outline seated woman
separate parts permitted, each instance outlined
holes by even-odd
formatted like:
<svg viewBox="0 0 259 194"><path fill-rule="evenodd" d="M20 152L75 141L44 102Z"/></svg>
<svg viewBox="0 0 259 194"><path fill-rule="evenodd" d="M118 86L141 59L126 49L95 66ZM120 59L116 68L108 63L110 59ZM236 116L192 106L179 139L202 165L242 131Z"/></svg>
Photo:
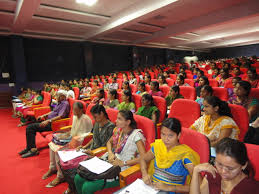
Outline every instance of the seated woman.
<svg viewBox="0 0 259 194"><path fill-rule="evenodd" d="M109 90L109 83L107 78L104 79L103 88L105 90Z"/></svg>
<svg viewBox="0 0 259 194"><path fill-rule="evenodd" d="M244 143L254 144L259 145L259 115L256 120L253 122L249 124L249 128L246 134L244 139Z"/></svg>
<svg viewBox="0 0 259 194"><path fill-rule="evenodd" d="M130 81L125 81L124 83L123 81L122 87L122 91L127 90L129 90L131 93L131 88L129 82Z"/></svg>
<svg viewBox="0 0 259 194"><path fill-rule="evenodd" d="M152 81L151 83L151 87L149 93L151 96L156 96L163 97L164 96L163 92L159 89L159 83L156 81Z"/></svg>
<svg viewBox="0 0 259 194"><path fill-rule="evenodd" d="M213 79L218 77L220 73L220 69L219 68L215 68L213 72L212 79L213 77Z"/></svg>
<svg viewBox="0 0 259 194"><path fill-rule="evenodd" d="M143 95L148 93L147 92L145 89L145 84L146 83L142 82L140 84L139 82L138 88L138 92L137 90L136 94L143 96Z"/></svg>
<svg viewBox="0 0 259 194"><path fill-rule="evenodd" d="M249 70L248 68L247 75L247 80L251 85L252 88L258 88L259 86L259 79L255 68L250 68Z"/></svg>
<svg viewBox="0 0 259 194"><path fill-rule="evenodd" d="M220 73L216 78L217 82L218 80L219 86L220 87L224 87L225 81L230 78L229 71L229 69L222 69L221 68Z"/></svg>
<svg viewBox="0 0 259 194"><path fill-rule="evenodd" d="M251 84L247 81L241 81L237 82L234 92L235 96L230 99L228 103L240 105L244 107L248 110L249 116L249 118L251 122L255 120L259 114L259 104L258 99L252 98L249 97L250 92L251 88Z"/></svg>
<svg viewBox="0 0 259 194"><path fill-rule="evenodd" d="M129 84L132 84L137 85L137 79L135 77L134 72L133 74L131 71L130 76Z"/></svg>
<svg viewBox="0 0 259 194"><path fill-rule="evenodd" d="M115 77L112 78L112 83L109 84L109 90L112 89L118 90L119 88L119 86L117 82L117 78Z"/></svg>
<svg viewBox="0 0 259 194"><path fill-rule="evenodd" d="M139 108L136 114L139 115L146 117L150 119L156 124L158 120L159 116L159 111L157 107L156 107L154 103L153 98L150 94L144 94L142 97L142 107Z"/></svg>
<svg viewBox="0 0 259 194"><path fill-rule="evenodd" d="M122 76L123 82L128 81L129 81L128 77L129 76L125 73L124 72Z"/></svg>
<svg viewBox="0 0 259 194"><path fill-rule="evenodd" d="M199 86L199 82L201 77L204 76L204 72L203 71L199 69L198 71L197 69L197 76L195 80L194 78L194 87L198 87Z"/></svg>
<svg viewBox="0 0 259 194"><path fill-rule="evenodd" d="M209 85L209 81L207 77L205 76L201 76L199 79L199 86L196 87L195 90L196 88L196 93L199 98L200 96L201 88L206 85Z"/></svg>
<svg viewBox="0 0 259 194"><path fill-rule="evenodd" d="M96 95L96 97L90 102L93 104L101 104L101 106L104 102L104 95L105 97L104 89L98 89Z"/></svg>
<svg viewBox="0 0 259 194"><path fill-rule="evenodd" d="M216 147L216 153L215 166L210 165L212 164L206 163L200 164L194 167L193 174L191 182L190 190L190 194L218 194L222 193L233 194L254 193L258 193L259 189L259 182L256 181L250 176L252 173L251 165L249 165L249 161L245 144L237 140L232 139L228 138L225 138L220 141ZM203 177L199 174L205 171L205 176Z"/></svg>
<svg viewBox="0 0 259 194"><path fill-rule="evenodd" d="M181 133L181 125L180 121L174 118L168 118L163 121L161 131L161 139L157 139L154 143L151 144L151 149L142 157L140 161L142 176L144 182L149 185L153 185L156 189L167 192L171 194L178 193L188 193L190 189L189 190L189 185L193 171L194 166L200 163L200 159L198 154L185 144L180 144L179 140ZM147 171L147 166L149 163L149 168Z"/></svg>
<svg viewBox="0 0 259 194"><path fill-rule="evenodd" d="M195 100L200 106L201 111L202 115L204 114L204 110L202 109L204 109L204 105L203 104L204 100L207 96L211 96L213 95L213 91L212 87L208 85L205 85L201 88L200 97L196 97L198 98Z"/></svg>
<svg viewBox="0 0 259 194"><path fill-rule="evenodd" d="M88 97L92 97L97 95L97 92L99 88L98 86L99 84L97 80L94 80L92 83L92 88Z"/></svg>
<svg viewBox="0 0 259 194"><path fill-rule="evenodd" d="M242 79L244 75L240 69L240 67L236 66L233 68L232 74L233 72L234 77L240 77Z"/></svg>
<svg viewBox="0 0 259 194"><path fill-rule="evenodd" d="M158 78L159 86L168 86L166 80L165 76L163 75L159 75Z"/></svg>
<svg viewBox="0 0 259 194"><path fill-rule="evenodd" d="M122 94L122 99L123 103L122 101L119 105L117 105L116 109L121 110L128 110L134 113L135 111L135 105L133 101L132 103L132 95L130 91L128 90L124 90Z"/></svg>
<svg viewBox="0 0 259 194"><path fill-rule="evenodd" d="M84 98L90 95L90 93L92 89L89 85L89 82L87 81L84 82L84 86L80 91L80 99Z"/></svg>
<svg viewBox="0 0 259 194"><path fill-rule="evenodd" d="M118 113L116 124L116 128L114 128L113 135L107 143L108 160L112 165L120 166L122 171L126 169L130 166L137 164L139 161L139 155L142 156L145 152L145 146L144 148L145 139L142 133L142 130L137 128L136 122L133 117L133 113L130 111L125 111L123 110ZM107 181L104 186L104 180L88 181L81 177L78 173L74 179L77 191L78 194L82 194L91 193L91 194L103 188L108 188L112 187L119 186L119 180Z"/></svg>
<svg viewBox="0 0 259 194"><path fill-rule="evenodd" d="M67 131L60 131L61 134L59 134L59 139L65 139L70 136L72 137L73 146L77 146L81 145L84 139L87 134L87 132L90 132L93 126L92 121L88 116L84 114L83 104L80 102L75 102L73 105L73 121L71 130ZM47 187L54 187L63 182L64 182L64 178L58 164L59 160L59 155L58 157L57 151L64 148L63 146L57 145L50 141L49 146L50 160L49 169L46 174L44 174L42 178L43 180L49 178L49 177L57 172L57 177L46 186ZM67 145L64 146L66 147L72 147L72 143L71 146Z"/></svg>
<svg viewBox="0 0 259 194"><path fill-rule="evenodd" d="M105 107L106 108L114 108L119 104L119 100L117 98L117 90L113 89L111 89L110 91L109 89L107 101L106 99L103 104Z"/></svg>
<svg viewBox="0 0 259 194"><path fill-rule="evenodd" d="M29 88L28 88L25 93L22 99L21 97L17 102L13 101L14 103L13 102L14 117L22 117L22 115L21 111L22 111L28 106L26 105L30 105L33 101L35 94L34 90L33 90Z"/></svg>
<svg viewBox="0 0 259 194"><path fill-rule="evenodd" d="M175 85L173 86L172 86L169 93L166 97L165 99L166 101L168 111L169 110L171 109L171 106L174 100L178 99L182 99L184 98L180 93L180 87L176 85Z"/></svg>
<svg viewBox="0 0 259 194"><path fill-rule="evenodd" d="M180 75L178 75L176 79L175 85L182 86L191 86L187 83L184 83L184 76Z"/></svg>
<svg viewBox="0 0 259 194"><path fill-rule="evenodd" d="M75 94L73 90L73 87L68 85L67 86L66 88L67 92L67 99L70 98L75 99Z"/></svg>
<svg viewBox="0 0 259 194"><path fill-rule="evenodd" d="M204 107L204 112L205 114L195 121L195 122L190 128L195 130L205 135L209 138L211 146L215 147L220 140L226 137L229 137L234 139L238 139L239 131L239 129L235 122L232 118L231 111L227 103L214 96L206 96L203 103Z"/></svg>
<svg viewBox="0 0 259 194"><path fill-rule="evenodd" d="M150 85L151 85L151 77L148 73L147 76L146 74L144 78L145 84Z"/></svg>
<svg viewBox="0 0 259 194"><path fill-rule="evenodd" d="M234 96L236 96L234 92L234 88L236 87L237 82L241 81L242 79L239 77L236 77L232 78L232 82L231 80L233 88L227 88L229 98L229 102L232 98L237 98Z"/></svg>
<svg viewBox="0 0 259 194"><path fill-rule="evenodd" d="M37 105L42 103L43 99L42 94L41 96L41 91L40 90L34 91L31 93L35 96L34 97L31 102L27 103L21 110L18 110L21 112L16 114L21 114L21 120L20 118L21 123L18 126L18 127L23 126L27 124L29 120L29 118L24 116L25 115L27 115L27 113L30 107L34 106L32 105Z"/></svg>

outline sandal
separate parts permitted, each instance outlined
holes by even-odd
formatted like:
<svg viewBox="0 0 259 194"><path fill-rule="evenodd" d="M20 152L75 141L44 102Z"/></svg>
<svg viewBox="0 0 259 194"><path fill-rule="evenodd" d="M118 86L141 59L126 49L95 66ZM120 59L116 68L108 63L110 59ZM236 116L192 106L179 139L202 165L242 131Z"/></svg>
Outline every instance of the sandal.
<svg viewBox="0 0 259 194"><path fill-rule="evenodd" d="M65 180L64 178L59 178L57 177L47 185L46 186L47 188L51 188L56 186L66 181Z"/></svg>
<svg viewBox="0 0 259 194"><path fill-rule="evenodd" d="M57 173L57 170L48 170L47 173L45 173L42 177L43 181L44 180Z"/></svg>

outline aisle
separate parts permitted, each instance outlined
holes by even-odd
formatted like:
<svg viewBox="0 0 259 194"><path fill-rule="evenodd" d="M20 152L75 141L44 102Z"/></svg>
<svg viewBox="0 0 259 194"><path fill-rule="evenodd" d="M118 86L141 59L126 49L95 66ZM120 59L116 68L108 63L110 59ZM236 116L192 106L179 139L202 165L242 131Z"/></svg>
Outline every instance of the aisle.
<svg viewBox="0 0 259 194"><path fill-rule="evenodd" d="M17 125L19 123L19 119L15 119L11 117L11 109L0 109L0 122L1 120L0 129L2 134L0 144L1 151L0 178L0 194L15 194L19 193L26 194L51 193L60 194L64 192L67 187L66 182L54 188L47 188L45 187L48 183L56 177L54 176L46 180L41 179L42 175L48 170L49 160L49 154L48 149L41 150L39 156L32 157L24 159L20 158L18 152L25 148L25 127L18 128Z"/></svg>

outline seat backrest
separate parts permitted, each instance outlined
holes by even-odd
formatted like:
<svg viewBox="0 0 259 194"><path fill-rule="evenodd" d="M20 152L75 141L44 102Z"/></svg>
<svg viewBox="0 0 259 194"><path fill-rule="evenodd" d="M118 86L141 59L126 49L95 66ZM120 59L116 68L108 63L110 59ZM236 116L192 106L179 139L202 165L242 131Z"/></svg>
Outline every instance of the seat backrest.
<svg viewBox="0 0 259 194"><path fill-rule="evenodd" d="M180 120L182 127L186 127L189 128L200 116L200 105L196 102L192 100L186 99L175 99L171 106L170 112L168 117L171 118L176 118L179 120Z"/></svg>
<svg viewBox="0 0 259 194"><path fill-rule="evenodd" d="M160 114L158 123L159 122L160 124L165 118L166 113L167 109L166 102L165 98L157 96L153 96L154 102L154 103L159 110Z"/></svg>
<svg viewBox="0 0 259 194"><path fill-rule="evenodd" d="M170 79L166 79L166 81L169 87L173 86L175 82L175 80L173 79L168 78Z"/></svg>
<svg viewBox="0 0 259 194"><path fill-rule="evenodd" d="M187 79L193 79L193 75L189 73L187 73L186 76Z"/></svg>
<svg viewBox="0 0 259 194"><path fill-rule="evenodd" d="M244 144L246 145L248 157L251 164L253 168L255 174L254 179L258 181L259 181L259 164L258 166L259 162L259 145L249 144Z"/></svg>
<svg viewBox="0 0 259 194"><path fill-rule="evenodd" d="M145 145L146 151L150 149L150 144L154 142L155 140L155 127L153 121L145 117L139 115L135 115L134 113L134 119L135 119L137 123L137 127L138 129L142 129L144 135L146 139Z"/></svg>
<svg viewBox="0 0 259 194"><path fill-rule="evenodd" d="M224 88L234 88L232 84L232 79L227 79L224 84Z"/></svg>
<svg viewBox="0 0 259 194"><path fill-rule="evenodd" d="M257 98L259 101L259 88L251 88L251 90L249 96L255 98Z"/></svg>
<svg viewBox="0 0 259 194"><path fill-rule="evenodd" d="M50 106L51 100L51 94L48 92L44 92L43 95L43 99L42 106Z"/></svg>
<svg viewBox="0 0 259 194"><path fill-rule="evenodd" d="M111 122L113 122L115 124L116 123L117 115L119 111L115 109L109 108L107 109L106 110L106 111Z"/></svg>
<svg viewBox="0 0 259 194"><path fill-rule="evenodd" d="M76 100L80 98L79 97L80 91L78 87L73 87L73 90L75 94L75 98Z"/></svg>
<svg viewBox="0 0 259 194"><path fill-rule="evenodd" d="M213 96L215 96L219 98L224 101L228 101L228 93L227 88L213 87Z"/></svg>
<svg viewBox="0 0 259 194"><path fill-rule="evenodd" d="M121 89L123 81L122 79L118 78L117 81L119 89Z"/></svg>
<svg viewBox="0 0 259 194"><path fill-rule="evenodd" d="M86 109L86 114L90 117L93 122L94 122L93 115L92 117L91 111L92 107L96 105L96 104L91 103L89 104L88 105Z"/></svg>
<svg viewBox="0 0 259 194"><path fill-rule="evenodd" d="M182 127L181 132L180 140L178 141L182 144L186 144L187 145L199 154L200 158L200 163L205 163L209 162L210 156L210 144L208 138L204 135L194 130L188 128Z"/></svg>
<svg viewBox="0 0 259 194"><path fill-rule="evenodd" d="M138 109L139 108L143 105L142 104L141 98L142 98L140 95L133 93L132 96L133 99L132 99L135 104L136 108L136 112Z"/></svg>
<svg viewBox="0 0 259 194"><path fill-rule="evenodd" d="M122 102L122 92L117 92L117 96L120 103Z"/></svg>
<svg viewBox="0 0 259 194"><path fill-rule="evenodd" d="M184 98L186 99L195 100L196 98L196 91L194 87L184 86L180 86L180 94L183 95Z"/></svg>
<svg viewBox="0 0 259 194"><path fill-rule="evenodd" d="M132 93L136 93L137 91L137 86L133 84L128 85L130 86Z"/></svg>
<svg viewBox="0 0 259 194"><path fill-rule="evenodd" d="M151 89L151 86L147 84L145 84L145 89L148 93Z"/></svg>
<svg viewBox="0 0 259 194"><path fill-rule="evenodd" d="M233 104L229 104L233 118L233 119L236 123L238 126L240 130L239 139L241 141L243 141L246 133L248 131L249 125L249 118L248 111L242 106Z"/></svg>
<svg viewBox="0 0 259 194"><path fill-rule="evenodd" d="M165 97L169 94L170 90L170 87L168 86L159 86L159 88L162 92L164 97Z"/></svg>
<svg viewBox="0 0 259 194"><path fill-rule="evenodd" d="M185 83L189 84L191 87L194 87L194 80L192 79L185 79L184 82Z"/></svg>
<svg viewBox="0 0 259 194"><path fill-rule="evenodd" d="M219 85L217 80L215 79L209 79L209 85L212 87L218 87Z"/></svg>
<svg viewBox="0 0 259 194"><path fill-rule="evenodd" d="M169 74L170 78L174 80L176 80L177 76L176 74Z"/></svg>

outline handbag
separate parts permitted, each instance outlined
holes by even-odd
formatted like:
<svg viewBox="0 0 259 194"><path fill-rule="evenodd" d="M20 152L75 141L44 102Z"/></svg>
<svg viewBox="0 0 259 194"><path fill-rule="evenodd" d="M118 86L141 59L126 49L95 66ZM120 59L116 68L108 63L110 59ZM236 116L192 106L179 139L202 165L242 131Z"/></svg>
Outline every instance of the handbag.
<svg viewBox="0 0 259 194"><path fill-rule="evenodd" d="M93 173L83 166L79 164L77 171L78 174L83 178L89 181L93 181L102 179L104 180L104 184L102 190L105 186L108 178L109 179L116 179L119 175L121 171L121 167L119 166L112 166L111 168L104 172L100 174Z"/></svg>
<svg viewBox="0 0 259 194"><path fill-rule="evenodd" d="M59 136L63 133L53 133L52 138L52 142L56 144L56 145L60 145L63 146L70 142L72 138L72 136L71 135L63 139L60 139Z"/></svg>
<svg viewBox="0 0 259 194"><path fill-rule="evenodd" d="M60 164L61 168L65 170L74 168L78 168L80 162L81 162L88 159L92 158L94 156L85 155L81 155L83 156L80 156L71 160L70 160L66 162L63 162L60 158Z"/></svg>

